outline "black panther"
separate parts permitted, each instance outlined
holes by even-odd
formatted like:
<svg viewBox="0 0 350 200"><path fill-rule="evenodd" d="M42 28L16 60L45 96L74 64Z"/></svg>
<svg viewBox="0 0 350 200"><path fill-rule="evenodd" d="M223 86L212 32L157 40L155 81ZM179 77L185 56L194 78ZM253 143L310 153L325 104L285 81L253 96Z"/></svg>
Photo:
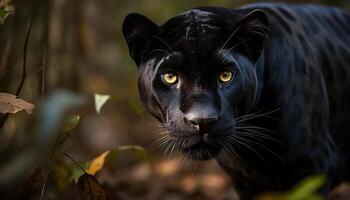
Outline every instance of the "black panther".
<svg viewBox="0 0 350 200"><path fill-rule="evenodd" d="M178 148L187 156L195 160L216 159L231 177L241 199L250 199L261 191L270 190L284 190L294 185L304 177L313 174L327 174L326 192L341 181L350 179L350 35L350 14L341 9L316 5L295 5L270 3L249 5L236 9L231 9L216 7L205 7L195 8L174 17L159 26L141 14L131 13L125 19L123 25L123 33L128 45L130 54L138 68L138 87L141 100L147 111L157 118L168 134L166 139L171 145L168 149Z"/></svg>

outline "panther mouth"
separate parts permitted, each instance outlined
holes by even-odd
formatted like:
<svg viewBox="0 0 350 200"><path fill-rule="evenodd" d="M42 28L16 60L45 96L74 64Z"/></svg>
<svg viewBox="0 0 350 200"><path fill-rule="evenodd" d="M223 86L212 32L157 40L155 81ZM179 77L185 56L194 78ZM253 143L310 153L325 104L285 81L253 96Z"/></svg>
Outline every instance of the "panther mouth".
<svg viewBox="0 0 350 200"><path fill-rule="evenodd" d="M230 126L231 127L226 127L219 129L204 129L193 131L185 131L173 126L169 126L165 128L171 139L169 144L175 144L174 146L179 150L187 157L193 160L209 160L215 158L223 148L228 148L223 146L224 142L231 133L234 127Z"/></svg>
<svg viewBox="0 0 350 200"><path fill-rule="evenodd" d="M221 147L214 138L212 138L209 134L205 133L207 134L203 134L199 141L194 144L180 148L183 153L187 156L193 160L208 160L212 159L218 154L221 149Z"/></svg>
<svg viewBox="0 0 350 200"><path fill-rule="evenodd" d="M198 143L192 146L185 148L183 148L181 149L184 154L189 157L193 160L209 160L214 158L219 152L221 148L220 148L217 146L210 146L202 142L198 142Z"/></svg>

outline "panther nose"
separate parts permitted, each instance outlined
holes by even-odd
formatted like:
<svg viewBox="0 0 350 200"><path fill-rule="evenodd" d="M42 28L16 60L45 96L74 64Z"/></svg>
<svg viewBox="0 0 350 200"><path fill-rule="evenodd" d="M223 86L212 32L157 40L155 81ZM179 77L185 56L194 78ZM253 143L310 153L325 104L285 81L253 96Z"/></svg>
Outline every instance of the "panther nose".
<svg viewBox="0 0 350 200"><path fill-rule="evenodd" d="M214 109L202 108L202 109L193 109L189 112L185 114L184 120L186 123L196 127L198 129L201 127L205 127L210 125L219 120L219 116L218 112Z"/></svg>
<svg viewBox="0 0 350 200"><path fill-rule="evenodd" d="M218 117L202 117L198 116L200 117L192 116L190 115L188 118L186 115L185 120L186 122L192 125L199 126L206 126L211 124L218 120Z"/></svg>

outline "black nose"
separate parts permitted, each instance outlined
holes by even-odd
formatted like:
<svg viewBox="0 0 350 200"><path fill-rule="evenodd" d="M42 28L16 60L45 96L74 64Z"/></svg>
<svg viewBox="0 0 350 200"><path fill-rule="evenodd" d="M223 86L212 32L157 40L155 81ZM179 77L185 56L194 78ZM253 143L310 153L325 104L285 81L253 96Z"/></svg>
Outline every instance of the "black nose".
<svg viewBox="0 0 350 200"><path fill-rule="evenodd" d="M208 106L207 108L195 109L191 109L190 111L185 114L184 121L189 124L192 125L197 126L197 128L208 126L219 120L219 114L216 109L208 109Z"/></svg>
<svg viewBox="0 0 350 200"><path fill-rule="evenodd" d="M186 122L196 126L206 126L211 124L218 120L218 117L202 117L198 116L200 117L185 117L185 120Z"/></svg>

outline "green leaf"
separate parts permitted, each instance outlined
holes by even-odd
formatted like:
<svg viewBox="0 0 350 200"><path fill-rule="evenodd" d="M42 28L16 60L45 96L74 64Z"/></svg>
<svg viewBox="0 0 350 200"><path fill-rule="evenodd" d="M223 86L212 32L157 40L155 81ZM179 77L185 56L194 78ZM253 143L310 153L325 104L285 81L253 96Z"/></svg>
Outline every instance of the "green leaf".
<svg viewBox="0 0 350 200"><path fill-rule="evenodd" d="M78 166L74 163L72 163L71 166L71 172L72 174L70 178L70 181L75 181L73 182L77 183L79 178L80 177L84 174L86 173ZM88 162L79 162L79 164L82 168L86 170L88 168L89 164Z"/></svg>
<svg viewBox="0 0 350 200"><path fill-rule="evenodd" d="M103 105L109 100L111 96L109 95L95 94L95 108L97 113L99 114Z"/></svg>
<svg viewBox="0 0 350 200"><path fill-rule="evenodd" d="M136 145L126 145L122 146L119 146L116 150L123 151L127 150L135 152L138 157L143 160L149 160L149 156L147 152L143 147Z"/></svg>
<svg viewBox="0 0 350 200"><path fill-rule="evenodd" d="M321 188L325 183L326 179L324 175L314 175L304 179L304 180L297 185L294 189L287 193L287 199L290 200L318 200L323 199L322 197L317 194L317 190Z"/></svg>
<svg viewBox="0 0 350 200"><path fill-rule="evenodd" d="M111 150L109 154L106 159L108 161L106 162L112 163L116 161L118 157L119 153L119 150L117 149L115 150Z"/></svg>
<svg viewBox="0 0 350 200"><path fill-rule="evenodd" d="M57 136L55 144L56 144L56 148L60 148L61 146L66 140L69 136L72 129L76 127L79 123L80 119L80 116L76 114L72 114L64 119L63 124L58 135Z"/></svg>
<svg viewBox="0 0 350 200"><path fill-rule="evenodd" d="M6 11L2 8L0 8L0 18L4 17L7 13L7 11Z"/></svg>
<svg viewBox="0 0 350 200"><path fill-rule="evenodd" d="M324 200L324 199L319 193L318 195L318 191L325 183L326 179L324 175L315 175L307 177L300 182L293 188L290 190L286 192L269 192L260 194L256 199L259 200Z"/></svg>
<svg viewBox="0 0 350 200"><path fill-rule="evenodd" d="M76 114L75 114L68 116L64 121L61 131L65 133L70 131L78 125L80 121L80 116Z"/></svg>

